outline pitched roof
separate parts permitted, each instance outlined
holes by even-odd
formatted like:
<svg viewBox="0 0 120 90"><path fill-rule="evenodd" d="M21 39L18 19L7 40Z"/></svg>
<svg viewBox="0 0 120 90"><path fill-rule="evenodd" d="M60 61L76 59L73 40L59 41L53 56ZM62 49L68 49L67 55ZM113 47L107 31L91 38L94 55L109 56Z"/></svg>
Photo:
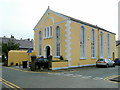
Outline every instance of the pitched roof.
<svg viewBox="0 0 120 90"><path fill-rule="evenodd" d="M1 38L3 43L8 43L6 42L12 41L18 44L20 44L19 48L27 49L28 48L33 48L33 41L31 39L31 41L24 39L26 40L20 40L13 38L1 37L0 36L0 40Z"/></svg>
<svg viewBox="0 0 120 90"><path fill-rule="evenodd" d="M69 16L56 12L52 10L48 7L48 8L42 17L34 28L33 31L42 19L46 12L47 13L49 10L51 12L59 15L67 18L68 19L73 21L79 23L89 26L94 27L92 28L96 28L107 32L117 35L114 33L109 31L97 26L98 25L95 25L82 21Z"/></svg>
<svg viewBox="0 0 120 90"><path fill-rule="evenodd" d="M116 42L116 46L120 45L120 40L117 40Z"/></svg>
<svg viewBox="0 0 120 90"><path fill-rule="evenodd" d="M84 24L88 26L89 26L100 29L101 30L111 33L117 35L114 33L109 31L97 26L98 25L95 25L82 21L69 16L56 12L52 10L50 10L56 13L64 16L75 22Z"/></svg>

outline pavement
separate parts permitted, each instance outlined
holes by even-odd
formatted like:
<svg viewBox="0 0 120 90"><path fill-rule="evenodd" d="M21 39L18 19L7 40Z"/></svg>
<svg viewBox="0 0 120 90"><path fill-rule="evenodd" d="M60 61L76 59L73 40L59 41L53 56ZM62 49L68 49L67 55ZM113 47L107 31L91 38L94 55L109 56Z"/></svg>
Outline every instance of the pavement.
<svg viewBox="0 0 120 90"><path fill-rule="evenodd" d="M46 69L40 70L31 71L29 66L26 67L28 68L23 68L23 66L11 66L10 68L16 69L17 71L17 69L20 70L26 71L37 72L57 72L55 73L60 72L70 72L79 71L81 69L79 68L84 68L86 67L73 68L66 69L56 70L50 70ZM92 67L91 65L90 67Z"/></svg>

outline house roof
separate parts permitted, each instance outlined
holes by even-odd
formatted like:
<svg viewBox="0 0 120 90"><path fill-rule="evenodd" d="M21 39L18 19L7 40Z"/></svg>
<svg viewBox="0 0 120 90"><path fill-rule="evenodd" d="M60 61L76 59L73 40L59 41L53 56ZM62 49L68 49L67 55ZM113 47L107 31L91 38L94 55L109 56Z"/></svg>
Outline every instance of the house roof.
<svg viewBox="0 0 120 90"><path fill-rule="evenodd" d="M116 46L120 45L120 40L117 40L116 42Z"/></svg>
<svg viewBox="0 0 120 90"><path fill-rule="evenodd" d="M8 43L6 42L12 41L18 44L20 44L19 48L25 49L29 48L33 48L33 41L31 40L32 41L25 39L20 40L13 38L1 37L0 36L0 40L1 38L3 43Z"/></svg>
<svg viewBox="0 0 120 90"><path fill-rule="evenodd" d="M95 25L82 21L69 16L56 12L56 13L64 16L75 22L84 24L88 26L89 26L100 29L101 30L111 33L117 35L114 33L109 31L97 26L98 25ZM54 12L56 11L50 10Z"/></svg>
<svg viewBox="0 0 120 90"><path fill-rule="evenodd" d="M34 28L33 31L42 19L46 12L47 13L49 11L56 14L67 18L68 19L73 21L79 23L89 26L94 27L92 28L96 28L107 32L117 35L114 33L109 31L97 26L98 25L95 25L82 21L69 16L56 12L52 10L48 7L48 8L42 17Z"/></svg>

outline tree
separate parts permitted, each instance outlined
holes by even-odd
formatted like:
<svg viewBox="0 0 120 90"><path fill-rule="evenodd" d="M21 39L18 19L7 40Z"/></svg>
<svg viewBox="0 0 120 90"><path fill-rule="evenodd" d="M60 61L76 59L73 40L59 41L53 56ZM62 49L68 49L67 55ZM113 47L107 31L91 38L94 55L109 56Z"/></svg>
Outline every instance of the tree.
<svg viewBox="0 0 120 90"><path fill-rule="evenodd" d="M18 50L19 48L19 44L17 44L13 41L10 41L6 43L2 43L2 55L6 56L7 60L8 58L8 52L11 50Z"/></svg>

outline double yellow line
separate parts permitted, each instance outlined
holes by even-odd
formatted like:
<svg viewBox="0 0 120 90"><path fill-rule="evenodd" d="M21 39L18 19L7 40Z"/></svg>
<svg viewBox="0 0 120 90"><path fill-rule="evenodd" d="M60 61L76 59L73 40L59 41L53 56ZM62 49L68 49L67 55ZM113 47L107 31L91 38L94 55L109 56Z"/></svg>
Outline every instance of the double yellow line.
<svg viewBox="0 0 120 90"><path fill-rule="evenodd" d="M4 79L0 78L0 82L1 80L3 85L4 84L10 88L14 89L15 90L19 90L17 89L22 90L24 90L22 88L8 81Z"/></svg>
<svg viewBox="0 0 120 90"><path fill-rule="evenodd" d="M106 80L109 82L116 83L120 83L120 82L118 82L110 81L109 79L115 78L119 76L120 76L120 75L112 75L114 76L109 76L103 79Z"/></svg>

